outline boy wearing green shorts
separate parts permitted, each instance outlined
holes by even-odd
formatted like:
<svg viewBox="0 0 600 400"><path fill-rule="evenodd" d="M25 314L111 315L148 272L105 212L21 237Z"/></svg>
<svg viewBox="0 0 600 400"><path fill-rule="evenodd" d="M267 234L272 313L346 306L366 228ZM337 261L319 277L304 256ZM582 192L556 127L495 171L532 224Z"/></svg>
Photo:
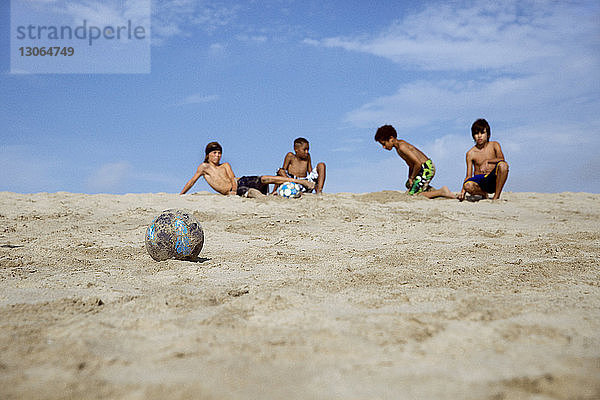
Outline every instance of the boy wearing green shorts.
<svg viewBox="0 0 600 400"><path fill-rule="evenodd" d="M429 185L435 174L435 164L424 153L414 146L402 139L398 139L396 130L390 124L379 127L375 135L375 141L379 142L385 150L390 150L394 147L398 154L407 164L409 168L406 186L410 195L422 195L428 198L442 197L456 199L456 197L445 185L440 189L436 189Z"/></svg>

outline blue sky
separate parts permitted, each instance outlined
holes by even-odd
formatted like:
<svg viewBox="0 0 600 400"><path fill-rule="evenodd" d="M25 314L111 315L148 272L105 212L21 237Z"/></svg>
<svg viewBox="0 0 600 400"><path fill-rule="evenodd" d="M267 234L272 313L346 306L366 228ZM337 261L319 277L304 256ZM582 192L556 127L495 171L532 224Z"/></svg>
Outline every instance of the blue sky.
<svg viewBox="0 0 600 400"><path fill-rule="evenodd" d="M325 192L363 192L403 189L408 169L395 152L386 152L372 139L378 126L392 123L401 137L423 150L438 166L434 186L446 185L457 192L465 175L465 153L472 144L470 125L481 116L491 123L493 140L499 140L512 169L505 190L547 192L578 191L600 193L600 4L596 1L458 1L449 3L445 1L272 1L218 2L192 0L152 1L151 74L10 74L10 6L2 1L0 40L0 190L20 192L179 192L203 158L206 143L217 139L224 147L223 160L230 162L236 175L274 174L297 136L309 138L313 162L324 161L328 168ZM75 18L82 16L66 6L78 3L105 14L122 1L102 1L102 8L93 8L96 1L22 0L36 3L40 11L60 9ZM211 190L202 180L192 190ZM136 1L122 0L134 8Z"/></svg>

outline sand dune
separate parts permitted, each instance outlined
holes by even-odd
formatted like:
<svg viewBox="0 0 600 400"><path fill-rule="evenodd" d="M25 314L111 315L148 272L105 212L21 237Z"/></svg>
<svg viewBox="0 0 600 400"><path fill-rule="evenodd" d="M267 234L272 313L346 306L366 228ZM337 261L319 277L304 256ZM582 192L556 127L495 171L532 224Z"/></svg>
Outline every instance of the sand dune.
<svg viewBox="0 0 600 400"><path fill-rule="evenodd" d="M0 192L0 398L5 399L166 399L599 399L600 391L600 195L580 193L505 193L503 201L462 202L411 198L399 192L309 195L297 200L227 197L204 192L186 196L167 194L92 195L64 193L19 194ZM144 250L144 229L161 210L177 207L191 211L203 225L206 241L198 262L152 260Z"/></svg>

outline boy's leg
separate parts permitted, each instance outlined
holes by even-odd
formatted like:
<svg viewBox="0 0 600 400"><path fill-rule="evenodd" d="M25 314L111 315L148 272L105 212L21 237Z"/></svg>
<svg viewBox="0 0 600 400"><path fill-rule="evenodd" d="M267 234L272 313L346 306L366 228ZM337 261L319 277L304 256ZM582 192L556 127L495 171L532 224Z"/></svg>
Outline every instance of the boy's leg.
<svg viewBox="0 0 600 400"><path fill-rule="evenodd" d="M468 181L464 183L463 187L469 194L483 196L486 200L488 197L488 193L482 190L478 184L472 181Z"/></svg>
<svg viewBox="0 0 600 400"><path fill-rule="evenodd" d="M279 168L277 172L277 176L280 176L287 177L286 171L283 168ZM273 190L272 190L271 194L275 194L277 192L277 188L281 185L277 184L274 184Z"/></svg>
<svg viewBox="0 0 600 400"><path fill-rule="evenodd" d="M499 198L508 176L509 168L508 163L502 161L497 164L496 171L496 179L495 192L492 200L500 199Z"/></svg>
<svg viewBox="0 0 600 400"><path fill-rule="evenodd" d="M434 189L427 191L419 193L421 195L430 199L437 197L443 197L451 199L456 199L456 196L451 192L447 186L443 186L442 188L438 189Z"/></svg>
<svg viewBox="0 0 600 400"><path fill-rule="evenodd" d="M315 184L305 179L295 179L283 176L276 176L263 175L261 178L261 182L267 184L281 184L287 182L292 182L297 183L304 186L308 189L312 190L315 186Z"/></svg>
<svg viewBox="0 0 600 400"><path fill-rule="evenodd" d="M318 176L315 189L316 193L321 193L324 186L324 184L326 176L326 168L325 163L321 162L319 162L316 167L317 172Z"/></svg>
<svg viewBox="0 0 600 400"><path fill-rule="evenodd" d="M247 192L245 197L252 198L258 198L265 197L265 194L264 194L258 190L253 188L249 188Z"/></svg>

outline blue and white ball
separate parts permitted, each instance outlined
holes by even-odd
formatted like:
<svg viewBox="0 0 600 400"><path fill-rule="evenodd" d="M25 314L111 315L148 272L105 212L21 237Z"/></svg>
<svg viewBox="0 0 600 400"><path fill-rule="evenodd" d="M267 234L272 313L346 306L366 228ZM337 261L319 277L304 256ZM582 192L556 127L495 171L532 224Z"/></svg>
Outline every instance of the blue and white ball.
<svg viewBox="0 0 600 400"><path fill-rule="evenodd" d="M195 260L203 247L204 237L202 227L198 221L190 214L182 210L170 209L163 212L153 220L146 230L145 241L146 250L153 259L157 261L163 261L172 258L183 260Z"/></svg>
<svg viewBox="0 0 600 400"><path fill-rule="evenodd" d="M277 192L278 195L284 198L299 198L302 194L302 190L301 185L293 182L285 182L278 187Z"/></svg>

